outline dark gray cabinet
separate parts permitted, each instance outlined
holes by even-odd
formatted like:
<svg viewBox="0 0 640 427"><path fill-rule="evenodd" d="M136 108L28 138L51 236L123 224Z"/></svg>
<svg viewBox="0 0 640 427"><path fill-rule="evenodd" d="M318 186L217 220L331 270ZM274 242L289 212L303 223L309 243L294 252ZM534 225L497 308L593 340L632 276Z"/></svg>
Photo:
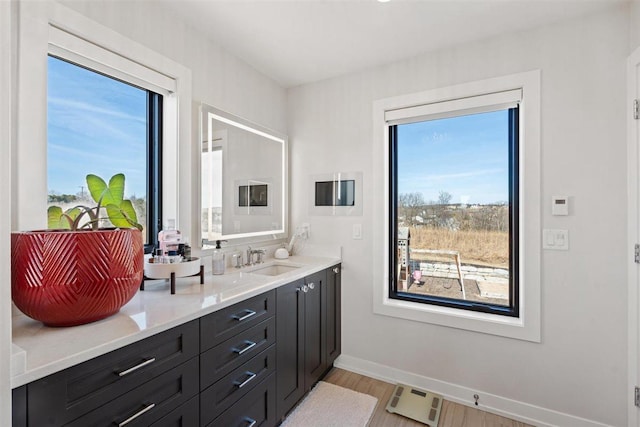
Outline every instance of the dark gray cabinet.
<svg viewBox="0 0 640 427"><path fill-rule="evenodd" d="M273 374L276 368L276 348L275 291L270 291L204 317L200 318L200 331L202 350L200 360L200 425L231 426L245 427L249 424L266 427L275 425L275 380Z"/></svg>
<svg viewBox="0 0 640 427"><path fill-rule="evenodd" d="M117 424L143 411L130 425L139 425L140 420L157 420L198 393L198 361L196 357L199 352L198 321L193 321L169 330L28 384L26 388L27 414L27 426L96 425ZM171 378L170 383L165 383L164 378Z"/></svg>
<svg viewBox="0 0 640 427"><path fill-rule="evenodd" d="M277 396L276 408L278 421L282 419L317 381L325 374L341 351L340 338L340 266L335 266L336 270L330 269L321 271L305 278L280 287L276 291L277 371Z"/></svg>
<svg viewBox="0 0 640 427"><path fill-rule="evenodd" d="M273 427L328 370L340 352L340 266L335 266L254 297L13 390L13 427L42 426L62 426L81 427L115 425L164 427L177 426Z"/></svg>

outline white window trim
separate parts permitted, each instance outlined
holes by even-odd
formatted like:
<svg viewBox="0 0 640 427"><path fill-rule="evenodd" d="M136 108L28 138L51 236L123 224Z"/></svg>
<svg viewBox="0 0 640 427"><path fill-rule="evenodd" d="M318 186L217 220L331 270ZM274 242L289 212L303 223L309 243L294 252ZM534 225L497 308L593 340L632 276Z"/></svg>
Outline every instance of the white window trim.
<svg viewBox="0 0 640 427"><path fill-rule="evenodd" d="M541 256L540 167L540 70L532 71L378 100L373 103L374 165L373 186L378 192L373 204L373 286L373 311L377 314L535 342L540 342L540 260ZM520 104L519 164L520 170L519 193L519 258L520 314L517 318L389 298L389 285L390 269L388 253L389 243L389 120L400 120L393 115L393 111L408 108L428 110L428 105L441 102L503 92L521 89L523 98Z"/></svg>
<svg viewBox="0 0 640 427"><path fill-rule="evenodd" d="M163 219L174 218L183 233L190 235L191 176L179 180L179 170L191 170L191 71L180 64L150 49L55 2L19 2L19 52L18 63L20 79L18 87L18 136L15 148L16 175L14 208L12 212L12 228L17 229L43 228L46 224L47 164L46 110L47 90L47 57L49 53L98 70L117 73L116 77L163 94Z"/></svg>

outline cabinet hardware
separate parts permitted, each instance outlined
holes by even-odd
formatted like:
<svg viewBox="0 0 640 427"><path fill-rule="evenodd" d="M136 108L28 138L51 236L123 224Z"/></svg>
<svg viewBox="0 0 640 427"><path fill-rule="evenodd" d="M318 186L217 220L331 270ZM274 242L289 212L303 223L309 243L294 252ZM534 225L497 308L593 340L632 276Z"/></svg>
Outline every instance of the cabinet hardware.
<svg viewBox="0 0 640 427"><path fill-rule="evenodd" d="M316 283L312 282L311 283L310 282L308 286L309 288L309 289L313 290L315 288L315 284Z"/></svg>
<svg viewBox="0 0 640 427"><path fill-rule="evenodd" d="M237 315L233 315L233 318L239 321L243 321L257 314L257 312L247 309L242 312L248 313L243 316Z"/></svg>
<svg viewBox="0 0 640 427"><path fill-rule="evenodd" d="M246 421L248 423L247 427L254 427L256 425L257 421L250 418L247 418L243 421Z"/></svg>
<svg viewBox="0 0 640 427"><path fill-rule="evenodd" d="M303 287L297 287L296 290L298 292L302 291L303 293L307 293L309 289L310 288L306 285L301 286Z"/></svg>
<svg viewBox="0 0 640 427"><path fill-rule="evenodd" d="M255 378L256 378L257 375L258 374L247 371L246 373L248 376L248 378L244 381L241 383L236 384L237 388L239 389L243 387L250 382Z"/></svg>
<svg viewBox="0 0 640 427"><path fill-rule="evenodd" d="M341 270L337 267L334 267L333 269L333 273L338 274L340 271Z"/></svg>
<svg viewBox="0 0 640 427"><path fill-rule="evenodd" d="M241 350L234 348L233 351L239 355L241 355L252 348L258 344L255 342L249 341L245 341L246 347L245 347Z"/></svg>
<svg viewBox="0 0 640 427"><path fill-rule="evenodd" d="M120 372L118 372L118 376L123 377L137 370L154 362L155 362L156 358L154 357L144 361L139 364Z"/></svg>
<svg viewBox="0 0 640 427"><path fill-rule="evenodd" d="M136 413L125 420L118 424L118 427L122 427L125 426L130 423L137 418L141 416L155 407L155 403L151 403Z"/></svg>

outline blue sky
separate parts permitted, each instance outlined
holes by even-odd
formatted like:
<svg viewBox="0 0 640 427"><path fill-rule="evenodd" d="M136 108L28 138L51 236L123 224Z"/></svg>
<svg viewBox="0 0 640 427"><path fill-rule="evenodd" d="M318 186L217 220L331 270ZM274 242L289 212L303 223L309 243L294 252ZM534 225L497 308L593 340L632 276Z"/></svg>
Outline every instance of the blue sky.
<svg viewBox="0 0 640 427"><path fill-rule="evenodd" d="M86 174L93 173L107 180L113 175L122 171L126 177L125 196L145 197L146 190L146 92L142 90L55 58L48 57L48 190L61 194L75 194L81 191L81 185L86 190Z"/></svg>
<svg viewBox="0 0 640 427"><path fill-rule="evenodd" d="M421 192L426 202L437 201L440 191L446 191L452 195L451 203L479 203L483 204L508 201L508 111L498 111L437 120L398 125L398 193Z"/></svg>

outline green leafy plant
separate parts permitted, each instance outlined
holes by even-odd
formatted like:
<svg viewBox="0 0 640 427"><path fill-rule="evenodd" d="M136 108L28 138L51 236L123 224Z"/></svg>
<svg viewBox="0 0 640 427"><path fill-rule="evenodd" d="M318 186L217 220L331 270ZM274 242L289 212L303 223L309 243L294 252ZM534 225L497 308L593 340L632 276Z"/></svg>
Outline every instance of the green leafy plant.
<svg viewBox="0 0 640 427"><path fill-rule="evenodd" d="M64 211L59 206L49 206L48 211L48 229L67 229L71 230L86 229L98 230L100 221L106 217L100 217L101 208L105 209L109 220L115 228L130 228L135 227L142 231L142 227L137 221L137 216L131 201L124 198L125 176L120 173L111 177L108 184L101 178L92 174L86 175L87 189L98 206L92 207L79 205ZM81 221L86 214L90 218L83 224Z"/></svg>

